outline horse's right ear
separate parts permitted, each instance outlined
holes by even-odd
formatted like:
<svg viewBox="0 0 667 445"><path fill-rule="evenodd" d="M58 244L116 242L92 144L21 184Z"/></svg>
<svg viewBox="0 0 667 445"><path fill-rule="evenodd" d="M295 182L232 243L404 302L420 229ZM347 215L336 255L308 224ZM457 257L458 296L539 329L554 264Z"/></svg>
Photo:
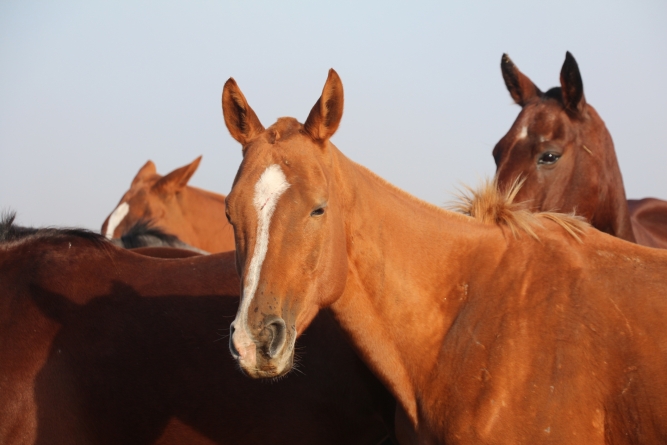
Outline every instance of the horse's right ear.
<svg viewBox="0 0 667 445"><path fill-rule="evenodd" d="M323 142L329 139L336 131L342 118L344 102L344 95L342 82L335 70L330 69L327 80L323 89L321 96L313 107L304 125L305 131L317 142Z"/></svg>
<svg viewBox="0 0 667 445"><path fill-rule="evenodd" d="M191 163L185 166L176 169L158 180L152 187L152 189L159 193L171 194L179 192L185 187L192 176L196 171L200 163L202 156L200 156Z"/></svg>
<svg viewBox="0 0 667 445"><path fill-rule="evenodd" d="M154 163L149 159L141 168L136 175L132 182L132 186L140 182L148 179L156 174L156 168Z"/></svg>
<svg viewBox="0 0 667 445"><path fill-rule="evenodd" d="M514 64L507 54L503 54L501 61L501 71L507 88L515 102L516 103L523 107L529 100L542 94L541 92L528 77L523 74Z"/></svg>
<svg viewBox="0 0 667 445"><path fill-rule="evenodd" d="M224 86L222 96L222 107L225 123L232 137L240 143L244 145L251 139L265 130L255 113L248 104L246 99L233 78L229 78Z"/></svg>

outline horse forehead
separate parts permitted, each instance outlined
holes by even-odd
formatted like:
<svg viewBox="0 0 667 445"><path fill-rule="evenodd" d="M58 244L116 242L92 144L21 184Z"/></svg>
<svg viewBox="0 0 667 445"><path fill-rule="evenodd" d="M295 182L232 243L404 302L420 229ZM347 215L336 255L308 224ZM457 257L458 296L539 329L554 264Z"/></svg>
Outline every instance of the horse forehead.
<svg viewBox="0 0 667 445"><path fill-rule="evenodd" d="M536 104L522 110L514 126L516 137L518 140L527 138L529 136L534 136L542 141L549 139L562 132L563 122L562 109L551 104Z"/></svg>

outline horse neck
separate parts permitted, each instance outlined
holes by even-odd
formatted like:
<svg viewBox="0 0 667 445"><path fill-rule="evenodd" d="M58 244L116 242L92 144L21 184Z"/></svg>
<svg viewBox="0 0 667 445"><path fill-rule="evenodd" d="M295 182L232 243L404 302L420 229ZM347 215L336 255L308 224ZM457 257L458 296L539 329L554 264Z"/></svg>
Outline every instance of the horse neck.
<svg viewBox="0 0 667 445"><path fill-rule="evenodd" d="M218 252L228 250L233 250L233 232L226 219L224 196L213 193L193 187L187 186L182 190L179 202L184 218L188 225L193 237L192 239L182 238L182 241L209 252ZM232 233L231 237L228 232Z"/></svg>
<svg viewBox="0 0 667 445"><path fill-rule="evenodd" d="M603 121L592 108L592 119L599 132L591 148L592 154L581 152L581 156L593 157L599 164L600 189L598 193L598 203L590 222L593 226L612 235L632 242L636 242L632 228L622 176L616 155L612 138ZM591 172L584 172L586 176Z"/></svg>
<svg viewBox="0 0 667 445"><path fill-rule="evenodd" d="M501 231L495 226L483 225L466 216L445 211L415 198L387 183L364 168L350 161L337 151L339 173L337 180L344 209L348 258L348 274L345 292L332 306L333 312L369 365L399 401L408 417L417 426L417 388L422 388L437 362L443 339L467 296L473 280L472 273L481 267L496 268L499 254L504 250Z"/></svg>

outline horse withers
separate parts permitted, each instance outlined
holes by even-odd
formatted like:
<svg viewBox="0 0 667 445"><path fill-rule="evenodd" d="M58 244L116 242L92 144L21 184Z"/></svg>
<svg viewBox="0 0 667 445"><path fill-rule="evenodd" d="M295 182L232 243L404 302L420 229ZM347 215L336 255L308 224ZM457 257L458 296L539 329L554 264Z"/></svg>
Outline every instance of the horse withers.
<svg viewBox="0 0 667 445"><path fill-rule="evenodd" d="M232 78L224 86L222 101L224 118L231 135L242 145L243 159L227 201L227 212L237 239L237 261L243 289L239 309L231 327L230 349L243 370L253 378L281 377L292 369L297 340L321 309L329 307L367 364L398 399L397 430L401 443L439 444L507 443L594 444L667 443L667 323L667 252L628 243L593 229L578 219L554 213L534 214L511 203L516 188L506 196L490 185L463 206L471 216L447 211L414 198L345 157L329 140L339 126L343 111L343 86L338 75L331 69L321 96L303 124L292 118L282 118L265 129Z"/></svg>
<svg viewBox="0 0 667 445"><path fill-rule="evenodd" d="M495 147L493 153L497 168L496 178L500 186L507 188L519 177L525 182L516 199L526 202L535 211L575 212L584 217L597 229L626 240L653 247L667 248L667 202L653 198L626 201L625 190L611 135L597 112L585 99L582 79L578 65L573 56L568 51L560 75L560 86L543 93L533 82L518 69L505 53L501 59L501 69L505 83L513 99L522 109L511 128Z"/></svg>
<svg viewBox="0 0 667 445"><path fill-rule="evenodd" d="M225 196L186 185L197 169L201 160L201 156L190 164L179 168L164 176L159 175L153 162L149 161L141 168L133 180L129 189L124 195L116 207L103 223L101 233L110 239L120 239L143 222L149 221L163 232L176 237L187 245L206 252L214 253L227 251L235 248L232 228L225 218Z"/></svg>
<svg viewBox="0 0 667 445"><path fill-rule="evenodd" d="M300 373L277 382L262 385L243 376L228 353L226 329L238 306L239 281L233 252L202 256L191 251L168 248L149 248L144 254L194 256L180 259L156 259L114 247L99 235L80 230L20 229L8 219L0 224L0 442L4 445L126 444L199 445L253 443L300 444L392 444L394 400L380 383L359 360L328 312L317 318L304 337L307 350L299 358Z"/></svg>

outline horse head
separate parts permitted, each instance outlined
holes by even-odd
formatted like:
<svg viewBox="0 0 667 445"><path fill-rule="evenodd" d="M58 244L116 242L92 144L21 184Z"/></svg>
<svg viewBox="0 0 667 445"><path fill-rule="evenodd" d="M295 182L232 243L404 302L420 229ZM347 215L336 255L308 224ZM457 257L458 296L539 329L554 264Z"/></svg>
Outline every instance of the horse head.
<svg viewBox="0 0 667 445"><path fill-rule="evenodd" d="M184 210L184 194L189 180L196 171L201 159L201 155L191 163L179 168L164 176L157 174L155 164L149 160L139 171L133 180L129 190L124 194L115 210L107 217L102 226L101 233L110 239L120 238L142 221L152 221L167 233L173 234L182 239L188 239L189 244L194 244L191 239L193 234L192 226Z"/></svg>
<svg viewBox="0 0 667 445"><path fill-rule="evenodd" d="M252 377L274 377L288 372L292 366L296 336L305 329L321 307L329 305L341 295L345 286L347 267L344 224L341 214L341 191L334 187L337 171L332 150L336 150L329 140L338 128L343 112L343 87L337 72L330 70L322 94L303 125L293 118L281 118L265 130L234 80L230 78L223 87L222 104L225 122L231 134L243 147L243 159L227 201L227 218L234 227L237 250L237 268L242 280L242 299L235 319L231 325L230 350L244 371Z"/></svg>
<svg viewBox="0 0 667 445"><path fill-rule="evenodd" d="M514 64L505 53L501 59L501 69L505 83L513 99L522 109L509 131L495 146L493 153L497 168L496 177L500 186L506 188L520 178L525 182L515 199L526 202L533 210L546 211L573 212L586 218L600 230L634 241L625 202L625 194L611 136L604 123L595 110L585 99L582 78L576 60L568 51L560 75L561 87L555 87L544 93L525 75Z"/></svg>

